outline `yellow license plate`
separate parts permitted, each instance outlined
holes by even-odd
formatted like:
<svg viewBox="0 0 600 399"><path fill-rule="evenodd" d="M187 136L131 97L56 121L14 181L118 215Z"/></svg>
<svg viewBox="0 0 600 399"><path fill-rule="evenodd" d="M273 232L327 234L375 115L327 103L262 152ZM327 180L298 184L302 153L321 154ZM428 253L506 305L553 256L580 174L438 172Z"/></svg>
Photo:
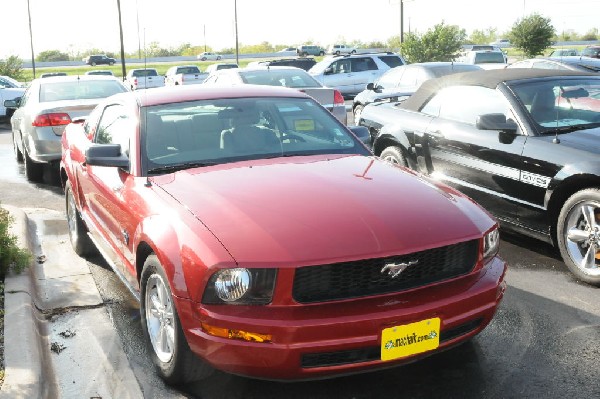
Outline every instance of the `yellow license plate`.
<svg viewBox="0 0 600 399"><path fill-rule="evenodd" d="M382 331L381 350L381 361L393 360L404 357L429 351L435 349L439 346L440 318L433 318L409 324L387 328Z"/></svg>

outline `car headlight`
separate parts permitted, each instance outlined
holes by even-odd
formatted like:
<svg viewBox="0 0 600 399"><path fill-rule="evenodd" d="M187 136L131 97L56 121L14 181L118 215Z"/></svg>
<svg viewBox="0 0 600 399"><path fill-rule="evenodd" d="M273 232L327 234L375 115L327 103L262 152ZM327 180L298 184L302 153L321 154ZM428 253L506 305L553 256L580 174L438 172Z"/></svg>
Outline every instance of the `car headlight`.
<svg viewBox="0 0 600 399"><path fill-rule="evenodd" d="M203 296L202 303L209 304L246 304L259 305L271 303L276 275L276 269L257 269L235 268L232 269L223 269L214 273L209 280Z"/></svg>
<svg viewBox="0 0 600 399"><path fill-rule="evenodd" d="M500 242L500 237L499 233L498 226L495 226L492 230L488 231L483 238L483 257L485 264L493 257L498 253Z"/></svg>

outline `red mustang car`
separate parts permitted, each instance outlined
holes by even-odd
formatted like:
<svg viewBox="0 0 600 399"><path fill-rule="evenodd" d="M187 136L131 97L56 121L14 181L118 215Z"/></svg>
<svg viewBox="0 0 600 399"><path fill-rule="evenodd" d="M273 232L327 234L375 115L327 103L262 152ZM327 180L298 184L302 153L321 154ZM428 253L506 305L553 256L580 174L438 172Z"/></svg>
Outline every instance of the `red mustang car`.
<svg viewBox="0 0 600 399"><path fill-rule="evenodd" d="M256 378L291 380L319 378L370 370L406 363L471 339L490 323L504 294L506 263L497 256L499 240L497 223L472 200L449 187L374 157L357 137L369 136L363 127L354 135L311 97L291 89L260 86L214 87L193 86L139 91L112 96L99 105L83 123L70 123L63 136L61 170L71 242L80 256L98 250L141 302L141 322L159 373L170 384L207 377L214 368Z"/></svg>

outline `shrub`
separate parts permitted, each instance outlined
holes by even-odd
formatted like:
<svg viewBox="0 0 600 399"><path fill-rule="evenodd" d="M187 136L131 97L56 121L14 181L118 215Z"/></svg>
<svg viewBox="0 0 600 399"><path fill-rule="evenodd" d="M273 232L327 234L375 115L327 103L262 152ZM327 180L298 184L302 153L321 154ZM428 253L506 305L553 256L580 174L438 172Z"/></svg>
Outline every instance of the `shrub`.
<svg viewBox="0 0 600 399"><path fill-rule="evenodd" d="M17 237L9 233L9 226L13 223L13 219L7 210L0 207L0 275L5 276L10 269L18 273L22 272L30 263L32 259L32 254L27 250L18 247L17 241Z"/></svg>

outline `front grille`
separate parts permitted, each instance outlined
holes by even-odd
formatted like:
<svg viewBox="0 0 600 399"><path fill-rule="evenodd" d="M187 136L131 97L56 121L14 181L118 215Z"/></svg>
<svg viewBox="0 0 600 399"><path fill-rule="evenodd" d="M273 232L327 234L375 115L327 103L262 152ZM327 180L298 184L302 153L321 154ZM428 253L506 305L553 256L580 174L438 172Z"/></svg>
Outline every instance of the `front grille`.
<svg viewBox="0 0 600 399"><path fill-rule="evenodd" d="M381 360L381 348L377 346L374 346L335 352L316 353L304 354L301 359L301 366L304 368L327 367L349 364L353 364L377 360ZM440 344L450 340L467 334L475 330L481 325L482 319L476 319L448 330L440 331Z"/></svg>
<svg viewBox="0 0 600 399"><path fill-rule="evenodd" d="M469 273L474 268L478 254L479 240L474 240L405 255L383 258L371 259L325 265L301 267L296 270L292 294L295 301L302 303L324 302L338 300L397 292L449 279ZM394 279L387 273L382 273L382 268L387 264L409 263L419 261L410 266Z"/></svg>

